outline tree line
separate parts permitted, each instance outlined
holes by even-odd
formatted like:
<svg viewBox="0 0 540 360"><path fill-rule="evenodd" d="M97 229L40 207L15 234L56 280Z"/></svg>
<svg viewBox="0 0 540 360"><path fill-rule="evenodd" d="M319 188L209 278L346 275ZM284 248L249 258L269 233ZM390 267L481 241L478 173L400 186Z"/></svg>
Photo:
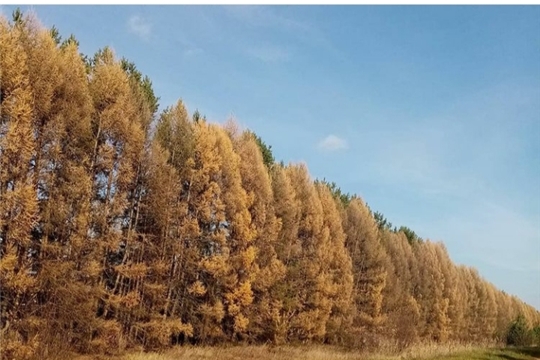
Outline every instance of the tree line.
<svg viewBox="0 0 540 360"><path fill-rule="evenodd" d="M540 313L514 296L504 293L482 278L474 268L452 264L444 244L420 239L411 229L392 227L381 213L374 213L360 197L342 193L337 184L311 179L306 165L276 163L270 148L253 132L241 129L233 122L216 125L197 112L191 117L181 100L158 114L158 99L154 94L151 81L126 59L117 59L108 47L90 57L80 54L75 36L62 41L57 29L45 29L35 18L16 11L11 20L0 18L0 351L2 359L44 358L63 348L82 353L119 353L128 348L160 349L177 344L215 344L227 342L276 343L316 342L370 348L389 340L403 347L422 341L503 342L514 319L530 328L540 325Z"/></svg>

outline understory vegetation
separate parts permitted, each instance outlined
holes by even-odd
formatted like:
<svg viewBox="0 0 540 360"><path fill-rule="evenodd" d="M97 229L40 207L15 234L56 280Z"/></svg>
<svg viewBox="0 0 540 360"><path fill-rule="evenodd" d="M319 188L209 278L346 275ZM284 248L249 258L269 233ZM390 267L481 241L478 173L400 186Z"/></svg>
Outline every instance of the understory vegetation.
<svg viewBox="0 0 540 360"><path fill-rule="evenodd" d="M336 184L311 178L306 165L276 163L270 147L252 131L241 129L232 121L216 125L197 112L190 116L181 100L161 112L149 78L144 76L131 61L116 58L108 47L90 57L80 53L74 35L63 41L57 29L44 29L34 17L15 12L11 21L0 17L0 359L34 359L61 358L66 351L89 356L113 356L123 359L173 359L165 353L136 355L134 351L159 351L186 352L186 358L213 358L214 351L223 351L219 358L281 358L288 357L317 359L316 352L336 346L350 350L321 358L356 359L357 351L377 351L389 343L397 351L405 351L421 344L502 343L524 346L539 342L540 313L533 307L487 283L474 268L453 264L443 243L422 239L407 227L394 228L382 214L371 210L359 196L344 194ZM255 344L249 347L222 347L233 344ZM283 347L262 347L257 344L287 345ZM240 355L234 349L253 349ZM310 350L290 344L310 345Z"/></svg>

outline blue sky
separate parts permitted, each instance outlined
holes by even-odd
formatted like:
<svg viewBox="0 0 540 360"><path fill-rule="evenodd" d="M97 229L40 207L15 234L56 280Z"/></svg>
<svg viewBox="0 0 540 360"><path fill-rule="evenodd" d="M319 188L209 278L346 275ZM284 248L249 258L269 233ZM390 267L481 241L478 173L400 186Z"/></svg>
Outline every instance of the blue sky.
<svg viewBox="0 0 540 360"><path fill-rule="evenodd" d="M373 209L381 212L395 225L407 225L424 238L444 241L454 262L474 266L489 281L540 309L540 7L459 6L447 7L391 6L211 7L179 6L38 6L33 8L45 26L56 25L65 38L73 32L81 43L81 51L89 55L107 44L119 55L132 60L143 73L149 75L164 107L183 99L192 113L197 108L212 121L222 122L231 117L260 135L273 149L277 160L307 162L312 176L335 181L345 191L361 195ZM3 6L0 11L9 16L14 6Z"/></svg>

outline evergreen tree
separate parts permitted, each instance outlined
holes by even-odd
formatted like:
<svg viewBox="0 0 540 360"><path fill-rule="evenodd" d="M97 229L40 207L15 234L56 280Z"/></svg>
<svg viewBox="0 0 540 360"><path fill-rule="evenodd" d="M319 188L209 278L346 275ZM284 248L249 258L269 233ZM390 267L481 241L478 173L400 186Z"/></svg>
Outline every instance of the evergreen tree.
<svg viewBox="0 0 540 360"><path fill-rule="evenodd" d="M245 135L252 137L255 141L258 147L263 159L264 164L269 168L271 166L275 163L275 160L272 151L272 146L267 144L257 135L255 133L248 130Z"/></svg>
<svg viewBox="0 0 540 360"><path fill-rule="evenodd" d="M507 337L506 342L509 345L522 346L526 346L531 345L532 341L532 333L524 317L521 313L513 322L509 328Z"/></svg>

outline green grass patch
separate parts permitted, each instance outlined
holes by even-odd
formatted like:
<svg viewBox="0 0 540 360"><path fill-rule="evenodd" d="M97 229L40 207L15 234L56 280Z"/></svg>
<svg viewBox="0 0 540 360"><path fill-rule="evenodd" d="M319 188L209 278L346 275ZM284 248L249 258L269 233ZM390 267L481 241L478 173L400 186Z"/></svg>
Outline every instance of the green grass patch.
<svg viewBox="0 0 540 360"><path fill-rule="evenodd" d="M427 358L419 357L414 357L409 359L442 360L540 360L540 348L530 348L516 348L494 349L474 350L439 356Z"/></svg>

